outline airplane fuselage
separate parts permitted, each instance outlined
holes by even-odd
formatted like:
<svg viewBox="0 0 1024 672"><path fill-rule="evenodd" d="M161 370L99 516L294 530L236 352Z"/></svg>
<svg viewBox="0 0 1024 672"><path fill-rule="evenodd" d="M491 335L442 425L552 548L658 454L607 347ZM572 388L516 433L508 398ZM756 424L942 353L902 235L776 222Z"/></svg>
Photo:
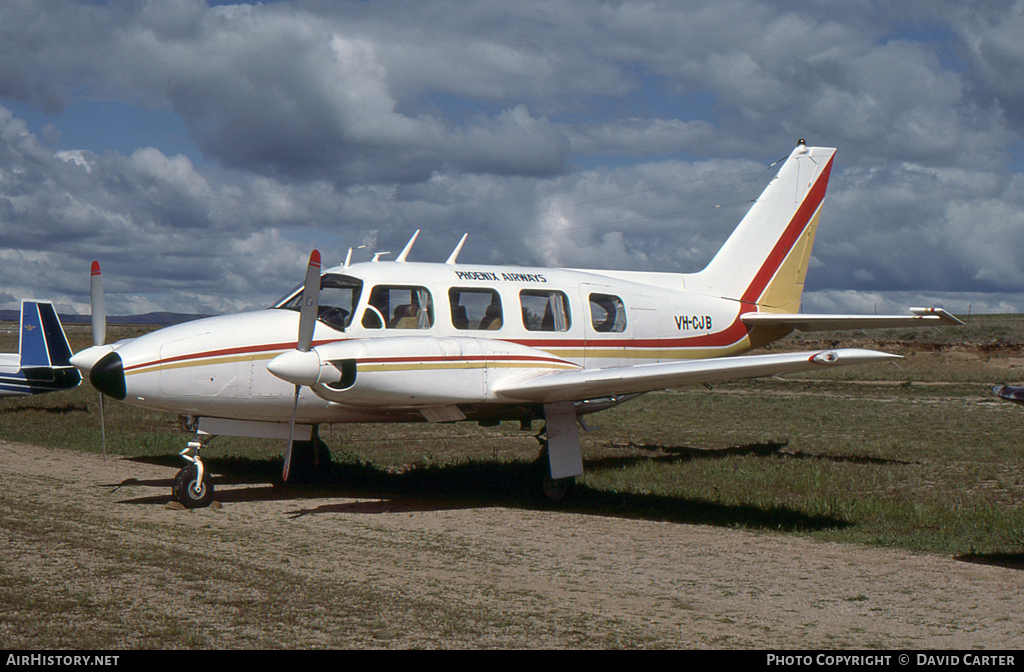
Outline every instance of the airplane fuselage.
<svg viewBox="0 0 1024 672"><path fill-rule="evenodd" d="M356 382L348 387L340 381L310 380L317 393L302 389L296 419L307 424L422 419L413 407L463 405L468 414L502 415L498 407L515 403L500 396L502 380L555 370L588 369L740 354L758 344L738 316L756 306L686 291L682 274L638 274L605 275L598 271L455 264L379 262L332 268L322 276L320 312L312 341L317 350L336 353L330 359L354 361ZM289 422L294 386L267 370L268 362L295 348L299 311L286 308L300 294L301 287L272 309L208 318L169 327L113 346L123 365L125 403L188 415L279 422Z"/></svg>

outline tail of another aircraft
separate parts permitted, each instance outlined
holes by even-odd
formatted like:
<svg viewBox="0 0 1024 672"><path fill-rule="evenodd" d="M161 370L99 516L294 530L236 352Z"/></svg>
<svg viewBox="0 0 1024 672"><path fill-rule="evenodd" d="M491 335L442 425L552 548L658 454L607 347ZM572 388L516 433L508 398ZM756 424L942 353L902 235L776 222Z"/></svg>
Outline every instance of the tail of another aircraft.
<svg viewBox="0 0 1024 672"><path fill-rule="evenodd" d="M19 334L19 353L0 354L0 397L33 395L73 388L81 382L81 375L77 369L70 365L71 350L63 329L52 304L27 300L22 302Z"/></svg>
<svg viewBox="0 0 1024 672"><path fill-rule="evenodd" d="M802 140L782 166L778 173L705 269L684 277L686 289L756 305L759 312L784 313L798 313L821 207L830 173L835 150L831 148L807 147Z"/></svg>
<svg viewBox="0 0 1024 672"><path fill-rule="evenodd" d="M24 369L50 367L70 367L71 350L64 331L52 304L25 300L22 304L20 340L19 345L20 367Z"/></svg>

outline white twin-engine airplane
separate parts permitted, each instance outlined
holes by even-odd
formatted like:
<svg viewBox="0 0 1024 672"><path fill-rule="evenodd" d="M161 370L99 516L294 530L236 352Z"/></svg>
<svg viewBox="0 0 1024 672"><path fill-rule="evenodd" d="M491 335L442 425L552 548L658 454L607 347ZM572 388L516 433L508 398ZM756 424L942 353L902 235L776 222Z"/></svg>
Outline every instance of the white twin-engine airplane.
<svg viewBox="0 0 1024 672"><path fill-rule="evenodd" d="M94 345L71 360L100 392L129 404L177 413L197 436L181 454L188 462L175 480L174 497L190 508L209 504L213 487L199 454L205 439L215 434L286 439L282 478L287 482L295 445L319 441L315 428L321 423L499 421L544 421L550 474L544 491L554 499L583 468L577 424L579 416L610 407L645 392L676 386L773 375L892 359L895 355L858 349L736 356L796 331L963 324L941 309L911 309L911 315L877 316L814 315L797 313L835 149L806 146L802 140L708 266L693 274L455 265L465 236L445 263L407 262L415 234L394 262L349 263L321 272L319 251L311 254L304 285L267 310L196 320L106 346L98 264L93 263Z"/></svg>

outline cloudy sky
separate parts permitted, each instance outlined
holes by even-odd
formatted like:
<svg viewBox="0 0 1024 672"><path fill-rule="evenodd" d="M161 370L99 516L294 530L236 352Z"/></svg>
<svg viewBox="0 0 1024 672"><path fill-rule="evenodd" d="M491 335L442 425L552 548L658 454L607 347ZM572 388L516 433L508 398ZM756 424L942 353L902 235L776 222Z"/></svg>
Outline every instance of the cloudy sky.
<svg viewBox="0 0 1024 672"><path fill-rule="evenodd" d="M805 312L901 312L911 305L940 305L956 312L1021 312L1024 308L1024 11L1022 2L876 2L864 0L624 0L610 3L591 0L302 0L230 5L200 0L3 0L0 4L0 308L13 308L24 296L55 300L63 311L88 313L88 264L101 260L111 315L163 310L222 313L264 306L301 281L309 250L318 246L328 262L341 263L349 246L364 245L355 259L400 249L415 229L424 229L410 260L443 261L465 231L470 235L459 261L689 272L703 268L798 139L839 148L805 293Z"/></svg>

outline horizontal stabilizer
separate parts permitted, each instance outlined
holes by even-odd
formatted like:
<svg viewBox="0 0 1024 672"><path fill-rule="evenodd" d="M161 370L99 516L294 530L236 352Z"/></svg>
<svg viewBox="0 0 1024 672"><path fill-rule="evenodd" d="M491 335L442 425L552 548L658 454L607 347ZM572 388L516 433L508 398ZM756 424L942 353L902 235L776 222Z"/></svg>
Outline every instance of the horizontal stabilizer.
<svg viewBox="0 0 1024 672"><path fill-rule="evenodd" d="M740 317L746 325L781 326L804 332L897 327L917 327L947 325L964 325L962 321L941 308L910 308L912 315L852 315L804 314L746 313Z"/></svg>
<svg viewBox="0 0 1024 672"><path fill-rule="evenodd" d="M884 361L901 358L897 355L862 349L837 349L813 352L785 353L697 360L689 360L598 369L562 371L510 379L497 385L493 391L496 399L545 403L558 401L581 400L613 395L645 392L680 386L768 376L840 366Z"/></svg>
<svg viewBox="0 0 1024 672"><path fill-rule="evenodd" d="M997 396L1003 399L1019 404L1024 404L1024 387L1003 385L997 385L992 388L993 393Z"/></svg>

